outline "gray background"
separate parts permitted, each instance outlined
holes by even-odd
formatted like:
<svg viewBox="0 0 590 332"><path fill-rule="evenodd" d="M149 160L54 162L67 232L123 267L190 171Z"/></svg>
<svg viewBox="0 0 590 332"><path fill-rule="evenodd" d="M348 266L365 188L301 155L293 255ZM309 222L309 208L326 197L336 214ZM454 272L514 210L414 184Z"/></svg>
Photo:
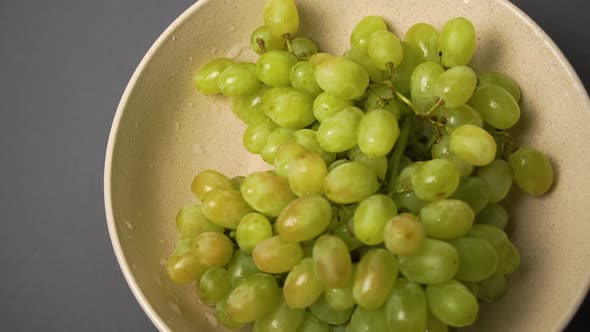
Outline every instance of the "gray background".
<svg viewBox="0 0 590 332"><path fill-rule="evenodd" d="M1 229L0 234L0 321L4 331L150 331L155 329L134 300L117 265L107 233L103 207L102 182L104 156L108 133L118 101L135 67L156 38L180 13L195 2L187 0L114 0L82 1L78 0L24 1L0 0L0 169L1 173L0 192ZM588 88L590 84L590 41L588 36L590 4L587 0L554 1L517 0L513 1L540 24L563 50ZM569 331L582 330L582 315L588 318L590 304L586 304L571 325Z"/></svg>

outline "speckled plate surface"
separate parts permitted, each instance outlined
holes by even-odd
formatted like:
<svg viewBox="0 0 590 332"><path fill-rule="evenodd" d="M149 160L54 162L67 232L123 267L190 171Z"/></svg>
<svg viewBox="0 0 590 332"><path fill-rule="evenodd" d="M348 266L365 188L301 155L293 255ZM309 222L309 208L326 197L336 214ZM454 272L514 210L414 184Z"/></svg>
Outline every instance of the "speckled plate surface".
<svg viewBox="0 0 590 332"><path fill-rule="evenodd" d="M224 98L203 96L194 89L191 78L195 70L207 61L220 56L254 60L254 54L248 48L249 33L262 23L262 10L265 0L201 0L179 17L153 45L134 74L122 98L114 120L107 150L105 173L105 199L108 224L114 249L124 274L138 301L157 327L163 331L218 331L214 317L197 301L193 288L173 286L166 278L163 267L176 239L174 219L179 207L195 201L189 190L191 180L197 172L211 167L232 176L269 168L258 156L249 154L242 146L241 138L244 127L230 112L228 103ZM522 255L522 267L510 279L509 292L500 302L481 306L479 321L468 331L558 331L565 327L587 290L590 274L590 211L587 207L590 196L590 147L587 136L587 125L590 121L590 101L576 74L549 37L525 15L505 0L377 0L371 1L345 0L297 0L302 19L300 34L312 37L324 51L340 54L349 47L348 37L357 21L369 14L383 15L393 31L401 37L407 28L416 22L429 22L440 28L446 20L458 16L467 17L475 24L479 45L472 65L478 70L493 69L509 73L522 87L523 99L519 142L535 144L549 155L555 167L557 184L549 195L534 199L513 193L511 199L512 236Z"/></svg>

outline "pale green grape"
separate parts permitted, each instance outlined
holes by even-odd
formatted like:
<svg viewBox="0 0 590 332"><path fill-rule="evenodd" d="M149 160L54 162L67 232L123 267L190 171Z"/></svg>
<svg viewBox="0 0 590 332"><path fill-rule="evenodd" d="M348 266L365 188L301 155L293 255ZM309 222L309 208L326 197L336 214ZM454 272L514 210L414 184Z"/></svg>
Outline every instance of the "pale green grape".
<svg viewBox="0 0 590 332"><path fill-rule="evenodd" d="M357 139L359 147L363 153L371 157L382 157L387 155L392 149L400 134L400 131L397 120L393 114L387 111L380 109L376 109L367 113L362 117L358 126L358 130Z"/></svg>
<svg viewBox="0 0 590 332"><path fill-rule="evenodd" d="M365 198L373 194L378 190L379 184L375 172L368 166L361 162L355 161L342 164L338 166L329 172L325 179L324 188L324 192L327 198L336 203L343 204L347 204L359 202Z"/></svg>
<svg viewBox="0 0 590 332"><path fill-rule="evenodd" d="M305 152L306 152L305 148L299 144L290 142L284 144L279 147L275 155L274 162L275 169L275 173L280 176L287 177L289 164L295 157Z"/></svg>
<svg viewBox="0 0 590 332"><path fill-rule="evenodd" d="M367 50L370 36L376 31L387 31L387 26L385 22L382 17L378 16L366 16L356 25L352 32L350 39L350 43L352 47L358 47L362 49Z"/></svg>
<svg viewBox="0 0 590 332"><path fill-rule="evenodd" d="M447 325L446 325L438 319L431 313L428 314L428 315L425 332L449 332L449 329Z"/></svg>
<svg viewBox="0 0 590 332"><path fill-rule="evenodd" d="M176 217L176 226L181 236L194 237L205 232L217 232L221 233L224 231L223 227L215 224L208 220L202 212L200 205L187 205L180 210Z"/></svg>
<svg viewBox="0 0 590 332"><path fill-rule="evenodd" d="M353 296L358 305L366 309L376 309L382 306L388 298L399 271L396 258L389 252L384 249L374 249L367 252L362 258L358 264L353 287Z"/></svg>
<svg viewBox="0 0 590 332"><path fill-rule="evenodd" d="M358 305L351 317L346 329L347 332L386 332L391 331L387 323L385 315L386 314L384 308L374 309L372 310L366 309Z"/></svg>
<svg viewBox="0 0 590 332"><path fill-rule="evenodd" d="M309 59L314 54L318 53L318 48L316 44L309 38L305 37L298 37L291 40L291 48L293 53L298 59L303 60Z"/></svg>
<svg viewBox="0 0 590 332"><path fill-rule="evenodd" d="M268 27L263 25L254 30L250 37L250 47L258 54L262 54L264 53L260 46L261 42L262 43L266 52L276 50L284 50L286 47L286 40L281 36L276 36L272 35Z"/></svg>
<svg viewBox="0 0 590 332"><path fill-rule="evenodd" d="M308 307L318 300L324 291L324 286L323 284L314 271L314 263L312 258L305 258L288 273L283 289L283 293L285 300L289 307L303 309Z"/></svg>
<svg viewBox="0 0 590 332"><path fill-rule="evenodd" d="M261 271L269 273L281 273L290 271L295 266L303 259L303 252L301 246L297 243L288 242L282 239L278 236L273 236L262 241L257 244L252 253L253 258L256 265Z"/></svg>
<svg viewBox="0 0 590 332"><path fill-rule="evenodd" d="M230 315L227 310L227 303L228 295L225 298L217 302L216 307L216 316L219 323L224 327L235 330L242 328L246 324L236 322Z"/></svg>
<svg viewBox="0 0 590 332"><path fill-rule="evenodd" d="M481 238L489 242L495 249L498 255L499 260L499 264L502 264L502 259L506 254L509 249L509 241L507 235L501 230L493 226L482 224L474 224L468 234L474 237Z"/></svg>
<svg viewBox="0 0 590 332"><path fill-rule="evenodd" d="M493 203L499 202L505 198L510 190L513 180L512 172L509 163L501 159L496 159L489 164L478 169L477 173L477 177L482 179L488 185L489 195L489 201Z"/></svg>
<svg viewBox="0 0 590 332"><path fill-rule="evenodd" d="M253 212L252 209L244 199L240 191L231 189L233 190L217 190L209 192L205 197L203 201L202 210L203 213L209 220L218 225L226 228L235 229L243 216L251 212Z"/></svg>
<svg viewBox="0 0 590 332"><path fill-rule="evenodd" d="M286 35L293 36L296 34L299 24L299 16L297 8L293 0L268 0L264 8L264 23L268 28L272 35L278 37L282 37Z"/></svg>
<svg viewBox="0 0 590 332"><path fill-rule="evenodd" d="M265 115L280 126L293 129L301 129L311 124L315 121L313 114L313 97L307 93L288 87L283 87L279 88L274 88L268 91L264 94L263 101L264 111Z"/></svg>
<svg viewBox="0 0 590 332"><path fill-rule="evenodd" d="M281 50L274 50L262 54L256 63L256 74L258 78L261 81L266 84L273 87L290 87L290 78L291 68L298 62L297 57L290 52Z"/></svg>
<svg viewBox="0 0 590 332"><path fill-rule="evenodd" d="M316 97L313 104L313 112L315 117L317 121L322 122L331 117L343 109L349 106L353 106L353 102L348 100L341 99L327 92L323 92Z"/></svg>
<svg viewBox="0 0 590 332"><path fill-rule="evenodd" d="M291 242L302 242L310 240L323 233L328 226L332 217L332 209L329 201L321 196L304 196L293 201L286 207L282 211L276 221L275 225L279 235L282 239Z"/></svg>
<svg viewBox="0 0 590 332"><path fill-rule="evenodd" d="M455 327L462 327L470 325L474 323L478 315L479 307L477 300L471 292L463 285L459 281L452 280L445 283L434 285L428 285L426 289L426 294L429 307L434 316L447 325Z"/></svg>
<svg viewBox="0 0 590 332"><path fill-rule="evenodd" d="M354 214L353 230L356 237L363 243L367 245L376 245L383 242L384 238L384 229L387 222L397 214L397 208L393 199L388 196L381 194L377 194L368 197L360 202Z"/></svg>
<svg viewBox="0 0 590 332"><path fill-rule="evenodd" d="M219 267L228 264L232 257L233 253L233 243L227 236L221 233L213 232L206 232L200 234L192 240L192 251L199 263L207 267Z"/></svg>
<svg viewBox="0 0 590 332"><path fill-rule="evenodd" d="M496 143L493 137L488 132L481 128L476 126L467 124L457 128L450 134L450 148L453 153L468 163L477 166L484 166L490 163L494 160L496 153Z"/></svg>
<svg viewBox="0 0 590 332"><path fill-rule="evenodd" d="M442 158L447 159L454 163L460 172L461 178L464 179L468 177L472 174L474 167L451 152L450 145L450 135L443 135L441 139L431 147L431 153L433 159L437 159Z"/></svg>
<svg viewBox="0 0 590 332"><path fill-rule="evenodd" d="M324 294L326 302L335 310L345 310L353 307L357 304L353 295L353 290L357 268L357 264L353 264L352 267L351 277L345 286L340 288L326 288Z"/></svg>
<svg viewBox="0 0 590 332"><path fill-rule="evenodd" d="M321 155L315 152L308 151L294 157L289 163L288 174L288 179L291 190L299 197L303 196L323 193L325 176L326 177L328 173L326 164Z"/></svg>
<svg viewBox="0 0 590 332"><path fill-rule="evenodd" d="M386 71L378 69L371 61L368 54L366 50L359 47L353 47L344 53L344 57L352 60L356 62L360 65L366 70L372 82L380 82L384 81L387 77Z"/></svg>
<svg viewBox="0 0 590 332"><path fill-rule="evenodd" d="M483 120L481 114L475 109L468 105L464 105L454 108L450 108L444 107L439 110L437 114L438 118L444 118L446 127L453 129L465 124L469 124L474 125L479 127L483 127Z"/></svg>
<svg viewBox="0 0 590 332"><path fill-rule="evenodd" d="M517 123L520 118L520 108L517 102L511 94L499 86L493 85L485 85L478 88L473 95L470 102L482 115L485 122L499 129L507 129L512 127Z"/></svg>
<svg viewBox="0 0 590 332"><path fill-rule="evenodd" d="M313 248L313 259L316 274L327 288L340 288L345 286L351 277L351 258L346 245L340 238L332 235L322 235L317 239Z"/></svg>
<svg viewBox="0 0 590 332"><path fill-rule="evenodd" d="M221 267L215 267L207 270L201 277L198 283L197 293L202 302L209 306L213 306L227 295L231 288L230 276L227 270Z"/></svg>
<svg viewBox="0 0 590 332"><path fill-rule="evenodd" d="M501 260L498 271L506 275L510 274L516 271L520 265L520 254L518 250L510 240L508 243L508 248L505 253Z"/></svg>
<svg viewBox="0 0 590 332"><path fill-rule="evenodd" d="M503 274L498 272L493 275L489 278L480 282L475 285L476 292L476 296L480 299L487 302L494 302L500 299L505 293L507 289L507 279Z"/></svg>
<svg viewBox="0 0 590 332"><path fill-rule="evenodd" d="M256 320L253 327L253 332L297 332L300 325L301 327L306 315L305 310L291 308L282 298L280 304L276 307L268 314Z"/></svg>
<svg viewBox="0 0 590 332"><path fill-rule="evenodd" d="M247 253L251 253L255 246L262 241L273 236L273 230L270 222L264 215L257 213L251 213L244 216L239 223L236 230L236 241L241 250Z"/></svg>
<svg viewBox="0 0 590 332"><path fill-rule="evenodd" d="M395 255L408 255L417 251L421 246L425 238L425 234L424 227L417 217L409 213L403 213L394 217L388 221L384 229L384 240L386 248Z"/></svg>
<svg viewBox="0 0 590 332"><path fill-rule="evenodd" d="M241 250L236 250L230 261L227 266L228 272L230 276L230 280L232 288L235 287L244 281L247 277L260 271L256 266L252 257L248 254Z"/></svg>
<svg viewBox="0 0 590 332"><path fill-rule="evenodd" d="M321 155L327 165L334 161L336 156L335 153L325 151L321 147L317 139L317 132L313 130L309 129L302 129L295 132L292 138L295 143L299 144L304 147L308 151L312 151L317 153Z"/></svg>
<svg viewBox="0 0 590 332"><path fill-rule="evenodd" d="M394 199L398 207L405 209L411 213L418 214L422 208L430 202L419 199L413 191L405 192L397 193L394 195Z"/></svg>
<svg viewBox="0 0 590 332"><path fill-rule="evenodd" d="M193 77L193 81L197 89L202 93L207 95L220 93L221 91L218 85L218 76L228 67L233 64L235 64L233 60L226 58L218 58L206 64L197 71Z"/></svg>
<svg viewBox="0 0 590 332"><path fill-rule="evenodd" d="M172 282L176 284L188 284L200 279L200 278L207 268L199 262L196 256L191 251L187 251L181 254L175 254L169 257L166 268L167 275Z"/></svg>
<svg viewBox="0 0 590 332"><path fill-rule="evenodd" d="M261 85L255 92L247 95L235 97L232 98L232 112L247 125L252 125L267 119L266 115L264 113L262 101L263 95L271 88L265 85Z"/></svg>
<svg viewBox="0 0 590 332"><path fill-rule="evenodd" d="M222 94L225 96L231 97L247 95L256 91L260 85L260 81L256 75L256 66L252 63L242 62L229 65L225 70L218 75L217 79L217 83Z"/></svg>
<svg viewBox="0 0 590 332"><path fill-rule="evenodd" d="M490 190L489 185L485 181L478 177L470 177L461 181L457 189L453 195L450 197L456 199L466 202L472 209L475 214L478 214L482 209L486 207L489 201L490 194Z"/></svg>
<svg viewBox="0 0 590 332"><path fill-rule="evenodd" d="M252 124L248 127L246 129L243 135L243 145L249 152L257 154L261 153L270 135L278 126L274 122L267 118L259 122Z"/></svg>
<svg viewBox="0 0 590 332"><path fill-rule="evenodd" d="M435 86L440 76L444 73L444 69L439 64L432 62L425 62L415 67L410 77L410 92L412 101L418 110L423 111L427 111L436 103L439 98L435 91Z"/></svg>
<svg viewBox="0 0 590 332"><path fill-rule="evenodd" d="M299 328L297 332L330 332L330 328L329 324L326 323L321 321L314 316L311 312L307 312L305 318L305 319Z"/></svg>
<svg viewBox="0 0 590 332"><path fill-rule="evenodd" d="M379 179L384 180L387 172L388 165L387 156L375 157L370 157L362 153L357 156L351 161L359 161L365 164L371 168L375 173Z"/></svg>
<svg viewBox="0 0 590 332"><path fill-rule="evenodd" d="M233 289L228 296L225 306L230 317L235 321L239 323L248 323L264 316L272 311L279 303L281 295L277 281L273 276L263 273L257 273L249 276L240 284Z"/></svg>
<svg viewBox="0 0 590 332"><path fill-rule="evenodd" d="M487 71L479 74L478 77L479 82L479 86L491 85L495 85L500 87L504 89L511 94L517 103L520 102L521 97L521 93L520 88L516 81L507 75L499 72L491 71Z"/></svg>
<svg viewBox="0 0 590 332"><path fill-rule="evenodd" d="M351 229L346 222L342 222L337 224L332 230L332 234L338 237L343 240L346 244L349 250L350 251L354 250L362 246L362 242L360 242L356 236L352 233Z"/></svg>
<svg viewBox="0 0 590 332"><path fill-rule="evenodd" d="M409 255L398 256L398 260L401 273L409 280L417 283L428 284L437 284L449 281L453 278L457 271L459 263L459 258L456 249L449 244L443 241L431 239L425 239L421 247L415 252Z"/></svg>
<svg viewBox="0 0 590 332"><path fill-rule="evenodd" d="M413 187L412 186L412 179L413 175L419 166L425 162L419 161L418 162L414 162L402 169L398 176L395 180L394 188L395 192L399 192L412 191Z"/></svg>
<svg viewBox="0 0 590 332"><path fill-rule="evenodd" d="M541 152L531 147L522 147L508 156L508 160L514 176L514 180L518 186L520 188L527 193L533 195L540 195L548 191L553 182L553 168L548 158Z"/></svg>
<svg viewBox="0 0 590 332"><path fill-rule="evenodd" d="M203 201L206 195L210 192L216 190L230 190L234 188L231 184L231 180L226 176L214 170L205 170L196 175L191 184L191 190L196 197Z"/></svg>
<svg viewBox="0 0 590 332"><path fill-rule="evenodd" d="M475 51L476 45L476 40L475 29L472 23L468 20L462 17L458 17L448 21L442 28L438 42L438 48L442 64L448 67L463 66L469 63Z"/></svg>
<svg viewBox="0 0 590 332"><path fill-rule="evenodd" d="M403 332L425 332L428 312L425 293L420 285L409 281L405 279L397 279L394 285L386 305L385 309L387 320L389 325L390 331Z"/></svg>
<svg viewBox="0 0 590 332"><path fill-rule="evenodd" d="M452 239L466 234L470 229L473 223L474 217L474 212L468 204L462 201L454 199L445 199L433 202L424 207L420 212L420 218L423 223L426 235L433 238L442 239Z"/></svg>
<svg viewBox="0 0 590 332"><path fill-rule="evenodd" d="M385 70L389 67L394 68L400 65L404 56L401 42L395 34L386 30L378 30L371 34L368 40L367 48L369 56L373 64L379 69Z"/></svg>
<svg viewBox="0 0 590 332"><path fill-rule="evenodd" d="M480 238L466 236L449 241L457 251L459 255L459 268L455 277L458 280L475 282L485 280L495 273L498 266L499 258L494 247L485 240Z"/></svg>
<svg viewBox="0 0 590 332"><path fill-rule="evenodd" d="M409 44L405 42L401 42L402 47L403 51L403 58L400 64L393 69L392 74L392 82L396 89L400 92L405 94L410 91L410 79L412 74L414 70L419 64L423 62L421 60L422 54L418 53L420 52L414 48Z"/></svg>
<svg viewBox="0 0 590 332"><path fill-rule="evenodd" d="M334 58L335 56L328 53L324 53L320 52L313 55L308 59L308 61L315 65L319 64L330 59Z"/></svg>
<svg viewBox="0 0 590 332"><path fill-rule="evenodd" d="M480 224L487 224L498 228L504 230L508 223L508 213L504 207L499 204L495 203L491 203L483 209L476 217L476 222Z"/></svg>
<svg viewBox="0 0 590 332"><path fill-rule="evenodd" d="M316 302L309 307L312 314L321 321L333 325L337 325L344 324L349 321L350 318L354 309L354 306L344 310L337 310L331 307L326 301L324 296L321 296Z"/></svg>
<svg viewBox="0 0 590 332"><path fill-rule="evenodd" d="M436 28L430 24L426 23L417 23L410 27L407 31L404 37L404 41L410 45L415 49L419 51L420 57L420 62L430 61L436 63L440 63L440 57L438 54L438 46L439 34Z"/></svg>
<svg viewBox="0 0 590 332"><path fill-rule="evenodd" d="M290 84L296 89L307 93L312 96L316 96L323 92L315 80L315 68L313 64L307 61L300 61L294 65L291 69L290 76Z"/></svg>
<svg viewBox="0 0 590 332"><path fill-rule="evenodd" d="M329 152L343 152L357 145L359 124L364 114L360 109L350 106L340 111L322 122L317 132L317 139L322 149Z"/></svg>
<svg viewBox="0 0 590 332"><path fill-rule="evenodd" d="M292 139L295 129L288 128L282 127L278 127L271 132L268 136L266 141L260 153L263 160L270 164L274 164L274 158L279 147L284 144L292 141Z"/></svg>
<svg viewBox="0 0 590 332"><path fill-rule="evenodd" d="M475 73L469 66L459 66L449 69L439 76L434 87L434 94L444 100L446 107L455 108L464 105L472 96L475 90L477 82L477 78Z"/></svg>
<svg viewBox="0 0 590 332"><path fill-rule="evenodd" d="M192 241L193 240L195 236L181 236L177 241L175 245L175 247L171 256L184 254L186 252L190 252L192 251L191 247Z"/></svg>
<svg viewBox="0 0 590 332"><path fill-rule="evenodd" d="M451 195L457 189L460 179L460 173L456 165L447 159L434 159L425 162L417 167L411 179L412 187L417 197L422 200L433 201L445 198Z"/></svg>
<svg viewBox="0 0 590 332"><path fill-rule="evenodd" d="M367 98L363 106L366 111L371 111L377 109L383 109L393 114L398 121L400 119L402 114L411 112L406 105L397 98L393 96L393 93L390 87L389 87L384 84L374 84L369 87L367 93Z"/></svg>
<svg viewBox="0 0 590 332"><path fill-rule="evenodd" d="M353 100L361 97L364 93L369 83L369 75L361 65L345 57L331 57L322 62L317 64L315 68L315 75L317 83L324 91L328 92L341 99L348 100Z"/></svg>
<svg viewBox="0 0 590 332"><path fill-rule="evenodd" d="M265 215L273 217L278 216L283 209L296 197L290 190L287 179L265 172L257 172L251 174L244 179L241 187L241 191L244 198L255 210Z"/></svg>

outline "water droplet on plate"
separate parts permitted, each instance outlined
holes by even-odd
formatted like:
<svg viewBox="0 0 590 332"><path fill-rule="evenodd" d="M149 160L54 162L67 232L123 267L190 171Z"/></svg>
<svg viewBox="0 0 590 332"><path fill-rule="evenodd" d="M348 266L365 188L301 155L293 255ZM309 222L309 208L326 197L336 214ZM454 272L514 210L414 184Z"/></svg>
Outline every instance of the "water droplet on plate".
<svg viewBox="0 0 590 332"><path fill-rule="evenodd" d="M194 146L193 144L193 151L196 155L200 155L204 153L205 152L204 148L200 145L199 144L195 144Z"/></svg>
<svg viewBox="0 0 590 332"><path fill-rule="evenodd" d="M125 219L124 221L126 225L129 228L127 229L134 230L135 228L135 227L129 220Z"/></svg>
<svg viewBox="0 0 590 332"><path fill-rule="evenodd" d="M191 55L188 59L189 61L193 61L193 57Z"/></svg>
<svg viewBox="0 0 590 332"><path fill-rule="evenodd" d="M233 26L230 27L230 31L234 32L235 31L237 30L236 26L231 25Z"/></svg>
<svg viewBox="0 0 590 332"><path fill-rule="evenodd" d="M212 53L210 54L216 54L218 51L216 47L213 47L210 52Z"/></svg>
<svg viewBox="0 0 590 332"><path fill-rule="evenodd" d="M165 257L161 257L160 260L160 265L162 266L166 266L167 264L167 259Z"/></svg>
<svg viewBox="0 0 590 332"><path fill-rule="evenodd" d="M213 327L217 328L218 326L218 321L214 314L213 314L209 312L204 312L204 314L206 318L210 323Z"/></svg>
<svg viewBox="0 0 590 332"><path fill-rule="evenodd" d="M170 308L173 312L179 316L182 316L182 312L180 306L178 304L171 302L168 303L168 304Z"/></svg>
<svg viewBox="0 0 590 332"><path fill-rule="evenodd" d="M181 129L181 124L178 120L175 125L176 130L177 130Z"/></svg>
<svg viewBox="0 0 590 332"><path fill-rule="evenodd" d="M153 168L153 164L149 164L149 168Z"/></svg>
<svg viewBox="0 0 590 332"><path fill-rule="evenodd" d="M176 36L172 36L172 41L175 41L176 40Z"/></svg>

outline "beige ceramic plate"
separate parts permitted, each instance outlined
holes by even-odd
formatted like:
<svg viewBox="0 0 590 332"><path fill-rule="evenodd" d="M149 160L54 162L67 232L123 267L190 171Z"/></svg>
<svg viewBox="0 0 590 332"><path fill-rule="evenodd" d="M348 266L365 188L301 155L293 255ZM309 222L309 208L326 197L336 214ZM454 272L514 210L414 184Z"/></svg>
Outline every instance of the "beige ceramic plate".
<svg viewBox="0 0 590 332"><path fill-rule="evenodd" d="M105 174L105 204L111 239L122 270L137 299L156 326L163 331L215 331L216 321L196 301L193 288L171 286L163 272L164 259L171 251L176 238L174 219L179 207L195 201L189 190L191 179L199 171L212 167L232 176L268 167L257 156L251 155L242 148L241 137L244 127L230 112L227 101L220 97L205 97L192 87L191 76L199 66L216 57L240 55L241 59L254 59L247 42L250 32L262 23L262 10L265 0L201 0L179 17L153 45L135 72L122 98L114 120L107 151ZM539 198L512 196L518 201L511 214L514 240L522 252L522 267L510 279L510 291L499 303L482 306L479 322L470 331L488 332L497 331L558 331L567 324L588 288L590 273L590 208L590 147L587 128L590 123L590 104L587 94L570 65L547 35L529 18L507 1L445 0L321 0L297 0L303 21L301 34L311 36L325 51L340 54L348 48L348 37L355 23L368 14L384 15L391 29L400 35L414 22L430 22L440 28L445 21L456 16L465 16L475 24L478 36L478 48L473 65L478 69L494 69L509 73L521 84L523 95L523 118L521 129L527 133L520 141L533 144L548 153L553 161L558 183L549 195Z"/></svg>

